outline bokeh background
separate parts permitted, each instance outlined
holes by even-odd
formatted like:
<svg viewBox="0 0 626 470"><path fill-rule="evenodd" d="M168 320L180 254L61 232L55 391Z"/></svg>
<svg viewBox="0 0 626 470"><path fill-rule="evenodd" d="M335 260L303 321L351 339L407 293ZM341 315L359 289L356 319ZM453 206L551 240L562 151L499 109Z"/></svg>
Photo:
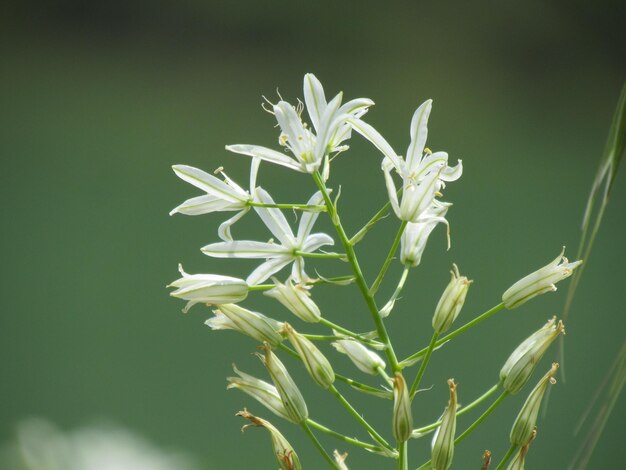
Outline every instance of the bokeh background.
<svg viewBox="0 0 626 470"><path fill-rule="evenodd" d="M242 393L224 390L233 361L245 371L263 376L252 342L231 332L211 332L203 323L211 313L199 305L183 316L182 302L169 298L165 285L176 278L178 261L190 272L217 272L245 276L253 263L221 262L204 257L198 248L215 240L221 216L167 217L169 209L199 192L174 177L170 165L183 162L210 171L223 164L235 180L246 183L249 159L226 153L224 144L248 142L276 147L274 120L260 108L261 95L276 99L276 87L289 102L301 97L302 74L314 71L331 94L343 89L347 98L368 96L377 103L367 117L402 153L408 144L408 124L414 108L427 97L435 100L428 146L464 160L465 174L445 192L451 208L452 249L446 253L444 231L439 227L388 325L401 357L428 343L430 316L455 261L474 282L461 317L466 320L492 306L512 282L555 257L563 244L574 255L582 213L626 70L625 9L622 1L434 2L430 1L264 2L20 0L1 6L2 70L0 77L0 214L2 222L0 309L0 442L13 442L18 424L28 417L45 418L65 430L103 421L133 430L161 448L185 453L206 469L276 468L267 438L261 430L238 431L243 423L233 414L244 407L275 422L288 436L308 469L325 466L299 429L272 416ZM583 439L572 431L623 343L626 194L622 170L567 326L567 380L553 387L548 412L528 460L530 469L565 469ZM447 402L445 378L456 378L462 403L469 401L496 382L499 369L515 345L562 308L567 286L562 283L558 292L496 317L436 354L423 383L434 387L420 395L415 407L416 425L435 420ZM357 136L350 152L335 162L330 185L342 187L343 221L352 232L386 201L378 154ZM484 448L500 456L508 447L508 430L529 388L500 408L490 421L457 449L455 468L478 468ZM337 291L322 286L314 292L327 317L361 331L370 329L370 319L353 286ZM314 418L348 433L367 438L338 404L314 386L293 361L285 359L302 385ZM626 460L623 423L626 407L618 402L589 468L614 468ZM305 201L314 189L306 176L266 165L261 168L260 184L282 201ZM395 221L388 217L359 248L366 273L371 280L395 232ZM391 403L356 395L356 406L389 437ZM391 462L321 437L326 446L350 452L350 468L391 468ZM234 228L237 237L268 238L252 214ZM245 303L280 318L289 318L285 310L259 295ZM426 459L429 438L411 443L411 460L416 466ZM341 371L368 381L345 358L327 350ZM346 264L312 263L324 275L347 273ZM401 269L396 264L389 274L380 298L390 294ZM538 368L537 379L557 355L554 347ZM322 217L319 228L332 233Z"/></svg>

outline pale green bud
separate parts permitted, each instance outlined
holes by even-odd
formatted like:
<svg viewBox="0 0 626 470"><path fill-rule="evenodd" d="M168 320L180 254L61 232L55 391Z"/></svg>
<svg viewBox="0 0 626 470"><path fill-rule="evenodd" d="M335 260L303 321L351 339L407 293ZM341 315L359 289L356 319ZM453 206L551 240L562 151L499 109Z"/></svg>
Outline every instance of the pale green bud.
<svg viewBox="0 0 626 470"><path fill-rule="evenodd" d="M503 295L502 299L504 304L507 309L513 309L521 305L532 298L547 292L557 291L556 283L570 276L573 272L582 262L581 260L569 263L567 258L563 256L566 247L563 247L563 250L557 258L544 267L528 275L511 286Z"/></svg>
<svg viewBox="0 0 626 470"><path fill-rule="evenodd" d="M262 380L238 370L234 364L233 369L240 377L228 377L227 380L229 383L227 389L235 388L240 390L257 400L275 414L284 419L291 421L291 417L289 416L277 391L276 387Z"/></svg>
<svg viewBox="0 0 626 470"><path fill-rule="evenodd" d="M531 433L531 435L529 439L524 446L521 447L519 451L511 462L507 468L507 470L524 470L525 458L529 450L529 448L533 440L535 439L537 432L535 428Z"/></svg>
<svg viewBox="0 0 626 470"><path fill-rule="evenodd" d="M178 289L170 293L171 296L189 301L183 310L185 314L194 305L198 303L210 305L219 305L239 302L247 298L249 287L245 280L232 277L212 274L187 274L179 263L179 271L183 276L170 284L168 287L174 287Z"/></svg>
<svg viewBox="0 0 626 470"><path fill-rule="evenodd" d="M281 470L301 470L302 467L298 457L290 443L286 439L270 422L252 415L245 409L235 414L250 421L252 423L242 427L242 432L249 427L261 427L266 429L270 434L274 453L279 463Z"/></svg>
<svg viewBox="0 0 626 470"><path fill-rule="evenodd" d="M344 340L340 340L332 343L336 350L347 355L357 368L366 373L373 375L377 375L379 369L385 369L385 362L374 352L370 350L357 341L349 339Z"/></svg>
<svg viewBox="0 0 626 470"><path fill-rule="evenodd" d="M453 264L452 276L451 280L441 296L435 311L432 321L432 325L436 333L440 334L448 330L458 316L465 301L466 296L472 281L468 280L467 277L460 276L457 264Z"/></svg>
<svg viewBox="0 0 626 470"><path fill-rule="evenodd" d="M394 403L392 421L392 425L393 435L399 443L407 441L411 436L413 426L411 406L411 402L406 383L401 373L397 372L393 380L394 384L393 394L394 398Z"/></svg>
<svg viewBox="0 0 626 470"><path fill-rule="evenodd" d="M521 446L528 442L536 425L538 414L544 394L550 384L556 383L554 377L559 367L558 363L553 363L551 368L546 375L542 378L531 392L526 400L515 421L511 430L510 437L511 444Z"/></svg>
<svg viewBox="0 0 626 470"><path fill-rule="evenodd" d="M285 284L280 283L278 280L274 279L275 287L264 294L276 299L295 315L303 321L312 323L319 322L321 317L321 313L318 307L311 298L307 288L301 285L295 284L289 278Z"/></svg>
<svg viewBox="0 0 626 470"><path fill-rule="evenodd" d="M321 386L326 389L334 382L335 378L334 372L330 363L317 347L309 340L297 332L287 323L285 323L282 330L287 336L289 340L298 353L311 377Z"/></svg>
<svg viewBox="0 0 626 470"><path fill-rule="evenodd" d="M450 390L450 400L441 420L442 422L433 438L432 449L432 470L446 470L451 466L454 452L454 444L456 428L457 395L456 390L457 386L453 379L449 379L448 383Z"/></svg>
<svg viewBox="0 0 626 470"><path fill-rule="evenodd" d="M308 417L308 410L304 398L283 364L273 352L269 344L265 343L263 347L265 354L257 354L266 367L281 399L285 409L291 421L298 423L304 422Z"/></svg>
<svg viewBox="0 0 626 470"><path fill-rule="evenodd" d="M512 353L505 363L500 372L500 382L504 389L512 394L519 392L529 379L541 358L553 341L562 333L564 333L564 326L561 320L556 324L556 317L554 317L539 330L534 333L520 344Z"/></svg>
<svg viewBox="0 0 626 470"><path fill-rule="evenodd" d="M279 332L282 323L267 317L260 313L251 311L234 304L220 305L220 309L214 310L215 315L204 323L215 330L226 329L231 329L237 331L253 338L261 342L266 342L273 346L277 346L283 339Z"/></svg>

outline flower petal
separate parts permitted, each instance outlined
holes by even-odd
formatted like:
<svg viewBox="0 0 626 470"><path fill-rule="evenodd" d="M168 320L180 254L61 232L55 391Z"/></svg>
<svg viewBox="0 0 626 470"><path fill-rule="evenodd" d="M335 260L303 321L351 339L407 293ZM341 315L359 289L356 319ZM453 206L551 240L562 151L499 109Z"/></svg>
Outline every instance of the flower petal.
<svg viewBox="0 0 626 470"><path fill-rule="evenodd" d="M320 213L318 212L304 212L301 217L298 228L297 236L297 240L301 243L309 234ZM321 205L324 201L322 193L318 191L311 197L307 203L307 205Z"/></svg>
<svg viewBox="0 0 626 470"><path fill-rule="evenodd" d="M253 241L226 241L207 245L200 250L204 253L209 256L217 258L244 258L248 259L267 258L273 257L286 253L286 248L278 244Z"/></svg>
<svg viewBox="0 0 626 470"><path fill-rule="evenodd" d="M411 142L408 149L406 157L406 161L409 173L416 169L422 157L427 138L428 130L427 126L429 117L432 107L432 100L428 100L418 107L413 116L411 123L410 130Z"/></svg>
<svg viewBox="0 0 626 470"><path fill-rule="evenodd" d="M170 211L169 216L178 213L189 215L198 215L225 210L229 210L229 206L233 206L233 203L216 197L212 195L203 195L186 200L181 204Z"/></svg>
<svg viewBox="0 0 626 470"><path fill-rule="evenodd" d="M385 168L383 168L385 180L386 185L390 202L396 216L400 218L400 209L397 194L397 190L393 178L390 173L391 163L389 165L385 165Z"/></svg>
<svg viewBox="0 0 626 470"><path fill-rule="evenodd" d="M214 176L207 173L199 169L185 165L174 165L172 168L178 177L187 182L207 192L207 193L230 202L240 202L245 196L245 191L241 190L243 194L239 193L233 188L224 182Z"/></svg>
<svg viewBox="0 0 626 470"><path fill-rule="evenodd" d="M356 131L368 140L381 152L390 160L398 172L400 172L404 164L386 140L382 136L379 132L370 125L359 119L350 118L346 120Z"/></svg>
<svg viewBox="0 0 626 470"><path fill-rule="evenodd" d="M305 172L304 168L297 162L295 160L284 154L274 150L265 147L253 145L238 144L236 145L229 145L224 148L229 151L239 154L255 157L265 161L283 166L301 172Z"/></svg>
<svg viewBox="0 0 626 470"><path fill-rule="evenodd" d="M304 84L303 89L305 102L311 122L317 131L319 129L319 124L327 104L323 87L320 81L311 73L307 73L304 78Z"/></svg>
<svg viewBox="0 0 626 470"><path fill-rule="evenodd" d="M272 233L283 245L292 247L296 243L293 232L281 210L276 208L254 207L255 210L268 228ZM258 202L269 205L274 205L275 203L269 194L263 188L259 187L255 193L255 197Z"/></svg>
<svg viewBox="0 0 626 470"><path fill-rule="evenodd" d="M261 283L267 279L273 274L279 271L294 259L290 256L278 256L267 261L258 266L248 277L245 281L250 285L255 285Z"/></svg>
<svg viewBox="0 0 626 470"><path fill-rule="evenodd" d="M302 246L302 252L312 252L325 245L334 245L334 240L330 235L323 233L316 233L307 236Z"/></svg>
<svg viewBox="0 0 626 470"><path fill-rule="evenodd" d="M245 209L239 212L229 219L225 221L219 226L218 231L218 235L222 240L227 241L233 241L230 229L232 225L242 218L249 210L249 207L246 207Z"/></svg>

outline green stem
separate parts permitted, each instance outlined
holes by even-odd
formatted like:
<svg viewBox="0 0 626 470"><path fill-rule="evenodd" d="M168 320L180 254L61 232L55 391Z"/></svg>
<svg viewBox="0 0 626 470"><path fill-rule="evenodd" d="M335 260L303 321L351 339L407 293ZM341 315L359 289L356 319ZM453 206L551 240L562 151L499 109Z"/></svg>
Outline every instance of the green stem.
<svg viewBox="0 0 626 470"><path fill-rule="evenodd" d="M304 337L312 341L332 341L345 339L345 337L332 335L326 335L306 334L302 334Z"/></svg>
<svg viewBox="0 0 626 470"><path fill-rule="evenodd" d="M307 424L311 427L316 429L338 439L356 446L376 452L384 452L386 449L367 443L363 442L359 440L345 436L325 426L310 419L307 419Z"/></svg>
<svg viewBox="0 0 626 470"><path fill-rule="evenodd" d="M417 392L419 385L427 367L439 335L436 331L432 337L419 370L413 383L411 387L409 395L412 400Z"/></svg>
<svg viewBox="0 0 626 470"><path fill-rule="evenodd" d="M485 412L460 435L456 438L454 442L455 446L458 444L468 436L490 415L501 403L508 395L508 391L504 391ZM416 470L424 470L428 469L432 461L430 460Z"/></svg>
<svg viewBox="0 0 626 470"><path fill-rule="evenodd" d="M318 279L308 282L307 281L307 285L330 284L337 283L341 283L354 280L354 275L349 275L347 276L341 276L324 279ZM249 286L248 289L250 291L263 291L272 289L277 286L274 284L258 284L260 285Z"/></svg>
<svg viewBox="0 0 626 470"><path fill-rule="evenodd" d="M295 251L294 255L302 257L310 258L331 259L346 259L346 255L339 253L324 253Z"/></svg>
<svg viewBox="0 0 626 470"><path fill-rule="evenodd" d="M327 189L319 173L315 172L313 176L324 198L331 220L344 247L347 256L355 275L355 280L364 298L376 327L377 332L380 339L385 346L385 353L394 371L401 370L384 324L379 314L378 308L374 299L370 294L368 286L364 278L353 247L345 232Z"/></svg>
<svg viewBox="0 0 626 470"><path fill-rule="evenodd" d="M466 406L461 408L456 414L456 417L462 416L464 414L470 411L492 395L498 390L500 384L497 384L492 387L486 392L475 400ZM414 429L413 432L414 437L418 437L437 428L442 424L441 420L428 425L421 428Z"/></svg>
<svg viewBox="0 0 626 470"><path fill-rule="evenodd" d="M496 468L495 470L502 470L508 461L510 459L517 449L516 445L512 444L507 452Z"/></svg>
<svg viewBox="0 0 626 470"><path fill-rule="evenodd" d="M293 204L286 203L278 204L267 204L250 201L248 201L248 205L252 207L273 208L283 209L300 210L312 212L322 212L326 211L326 207L322 205Z"/></svg>
<svg viewBox="0 0 626 470"><path fill-rule="evenodd" d="M303 429L309 437L327 462L334 468L339 470L339 467L326 451L311 430L306 420L300 424Z"/></svg>
<svg viewBox="0 0 626 470"><path fill-rule="evenodd" d="M351 331L324 318L320 318L319 323L337 332L355 339L362 343L370 345L374 347L380 347L385 345L377 341L369 339L357 333Z"/></svg>
<svg viewBox="0 0 626 470"><path fill-rule="evenodd" d="M392 448L383 437L379 435L377 431L361 416L334 386L335 385L330 385L329 389L348 411L367 431L371 436L374 439L380 444L388 450L395 453L395 449Z"/></svg>
<svg viewBox="0 0 626 470"><path fill-rule="evenodd" d="M391 399L393 398L392 393L385 390L380 389L355 381L354 380L339 374L335 373L336 379L341 381L362 392L372 395L381 396L386 395L386 398Z"/></svg>
<svg viewBox="0 0 626 470"><path fill-rule="evenodd" d="M405 441L401 443L400 442L398 447L399 452L398 465L398 470L408 470L408 448L407 441Z"/></svg>
<svg viewBox="0 0 626 470"><path fill-rule="evenodd" d="M435 348L443 344L485 320L497 312L504 308L504 304L500 303L477 317L473 320L460 327L436 342L435 344ZM423 356L428 352L428 348L424 348L403 360L402 363L411 362Z"/></svg>
<svg viewBox="0 0 626 470"><path fill-rule="evenodd" d="M406 221L402 221L395 238L390 249L386 259L369 291L371 296L375 295L385 275L390 264L394 257L396 251L401 240L402 235L406 227L407 223Z"/></svg>
<svg viewBox="0 0 626 470"><path fill-rule="evenodd" d="M363 228L361 228L350 240L351 245L356 245L379 220L384 217L391 207L390 202L387 202L366 224Z"/></svg>
<svg viewBox="0 0 626 470"><path fill-rule="evenodd" d="M410 268L409 266L405 266L402 274L395 291L394 292L389 300L381 310L381 315L384 317L388 316L393 308L396 301L400 295L406 281Z"/></svg>

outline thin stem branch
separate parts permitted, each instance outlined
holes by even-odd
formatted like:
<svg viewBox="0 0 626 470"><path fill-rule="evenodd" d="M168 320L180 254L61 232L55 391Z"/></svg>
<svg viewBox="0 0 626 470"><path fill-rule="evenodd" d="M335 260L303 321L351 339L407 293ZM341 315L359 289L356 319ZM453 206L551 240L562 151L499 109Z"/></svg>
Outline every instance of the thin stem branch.
<svg viewBox="0 0 626 470"><path fill-rule="evenodd" d="M345 260L347 255L340 253L306 252L300 251L296 251L294 254L297 256L309 258L332 259L341 259Z"/></svg>
<svg viewBox="0 0 626 470"><path fill-rule="evenodd" d="M339 374L335 373L336 379L341 381L349 385L357 390L361 391L368 394L386 398L391 400L393 397L392 392L373 387L354 380Z"/></svg>
<svg viewBox="0 0 626 470"><path fill-rule="evenodd" d="M385 345L377 341L369 339L357 333L351 331L324 318L320 318L319 323L337 332L355 339L362 343L370 345L374 347L380 347ZM344 337L339 339L345 339Z"/></svg>
<svg viewBox="0 0 626 470"><path fill-rule="evenodd" d="M327 284L342 283L354 280L354 275L348 275L346 276L340 276L324 279L316 279L312 281L306 283L306 285L310 285ZM269 290L277 286L274 284L260 284L256 285L247 287L249 291L262 291Z"/></svg>
<svg viewBox="0 0 626 470"><path fill-rule="evenodd" d="M326 451L311 430L306 420L301 423L302 428L309 437L327 462L334 468L339 470L338 466L332 458Z"/></svg>
<svg viewBox="0 0 626 470"><path fill-rule="evenodd" d="M500 384L496 384L487 391L482 395L472 402L466 406L461 408L456 414L456 417L462 416L464 414L470 411L492 395L498 390ZM429 432L437 428L442 424L441 420L438 421L423 427L419 428L413 430L413 437L420 437L424 434Z"/></svg>
<svg viewBox="0 0 626 470"><path fill-rule="evenodd" d="M404 286L410 270L410 266L405 266L403 272L396 288L389 300L381 310L381 315L384 317L388 316L391 312L397 299L398 299L401 293Z"/></svg>
<svg viewBox="0 0 626 470"><path fill-rule="evenodd" d="M435 348L443 344L480 323L499 311L504 308L504 304L500 303L469 322L465 324L439 340L435 344ZM424 348L403 360L402 363L412 362L426 354L429 348Z"/></svg>
<svg viewBox="0 0 626 470"><path fill-rule="evenodd" d="M353 245L357 244L381 218L385 217L391 206L390 202L387 202L366 224L363 228L362 228L350 239L350 243Z"/></svg>
<svg viewBox="0 0 626 470"><path fill-rule="evenodd" d="M330 218L343 245L347 256L355 275L355 280L364 298L376 327L377 332L380 339L385 346L385 353L394 371L398 371L401 369L394 351L384 324L379 314L378 308L374 299L369 292L369 288L365 280L353 247L340 221L335 207L330 197L327 189L319 173L315 172L313 176L324 198Z"/></svg>
<svg viewBox="0 0 626 470"><path fill-rule="evenodd" d="M384 448L360 441L360 440L346 436L327 427L317 422L307 418L307 424L311 427L325 433L338 439L356 446L376 452L383 452L386 450Z"/></svg>
<svg viewBox="0 0 626 470"><path fill-rule="evenodd" d="M512 456L515 452L517 450L518 446L514 444L512 444L507 452L496 468L495 470L502 470L508 461Z"/></svg>
<svg viewBox="0 0 626 470"><path fill-rule="evenodd" d="M408 470L408 448L407 441L398 444L399 451L398 466L398 470Z"/></svg>
<svg viewBox="0 0 626 470"><path fill-rule="evenodd" d="M274 204L268 204L251 201L248 201L248 205L252 207L273 208L284 209L299 210L311 212L322 212L326 211L326 207L323 205L292 204L288 203Z"/></svg>
<svg viewBox="0 0 626 470"><path fill-rule="evenodd" d="M439 335L436 331L432 337L428 347L427 348L425 356L420 366L419 370L411 387L409 395L412 400L417 392L419 385L427 367Z"/></svg>
<svg viewBox="0 0 626 470"><path fill-rule="evenodd" d="M406 227L407 223L406 221L402 221L388 254L378 274L369 291L371 296L375 295L385 275L390 264L394 257L396 251L401 240L402 235Z"/></svg>
<svg viewBox="0 0 626 470"><path fill-rule="evenodd" d="M391 452L396 452L379 433L361 416L334 386L335 385L330 385L329 389L348 411L367 431L371 436L374 439L380 444Z"/></svg>

